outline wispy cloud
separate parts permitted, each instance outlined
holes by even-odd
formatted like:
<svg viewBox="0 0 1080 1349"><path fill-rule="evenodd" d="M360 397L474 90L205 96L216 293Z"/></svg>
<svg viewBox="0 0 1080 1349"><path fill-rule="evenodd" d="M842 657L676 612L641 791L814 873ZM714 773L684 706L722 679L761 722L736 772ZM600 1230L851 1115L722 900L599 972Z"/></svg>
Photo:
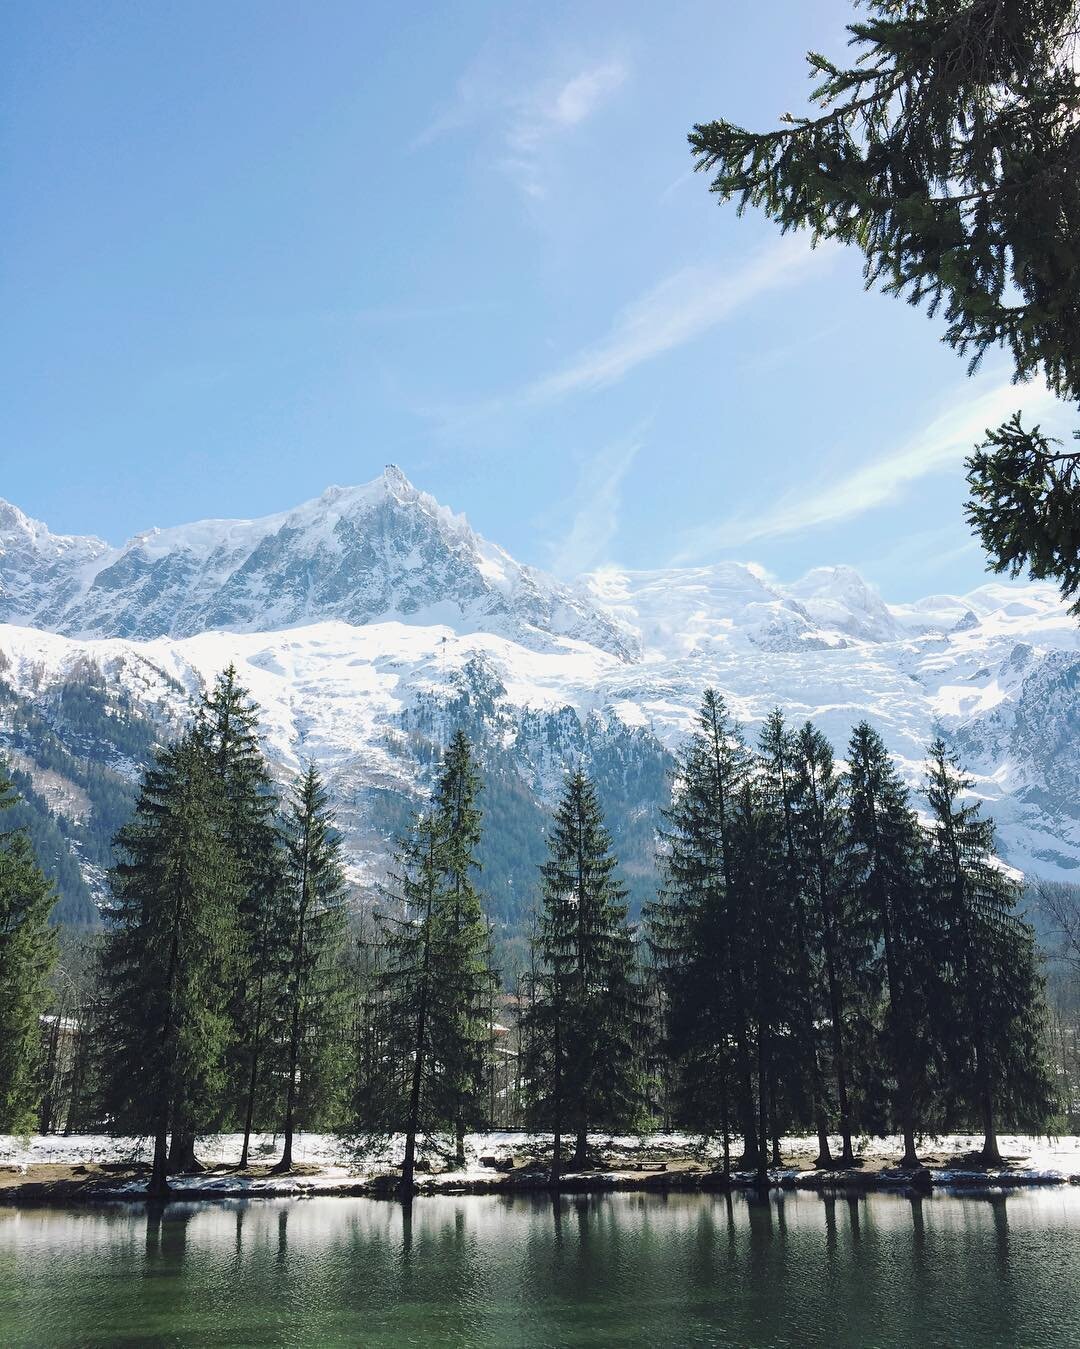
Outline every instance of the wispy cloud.
<svg viewBox="0 0 1080 1349"><path fill-rule="evenodd" d="M755 541L799 534L807 530L844 521L891 502L910 484L932 474L957 467L988 428L1005 420L1019 407L1023 407L1029 420L1043 418L1059 403L1042 385L1020 388L1007 381L997 381L991 387L984 378L967 397L955 402L915 436L889 454L846 474L825 486L796 488L772 507L751 515L742 513L690 533L674 560L681 563L699 559L720 549L744 546Z"/></svg>
<svg viewBox="0 0 1080 1349"><path fill-rule="evenodd" d="M574 498L578 508L565 535L550 546L552 570L561 575L573 578L609 560L607 551L618 532L622 482L644 443L639 435L606 446L582 467Z"/></svg>
<svg viewBox="0 0 1080 1349"><path fill-rule="evenodd" d="M474 447L497 427L496 439L501 445L507 417L545 407L616 384L644 364L698 338L764 293L794 285L816 268L826 265L834 250L829 244L812 250L807 239L789 235L741 261L686 267L662 280L617 313L605 336L575 353L563 366L507 392L471 402L414 405L414 411L438 425L439 433L454 440L466 440Z"/></svg>
<svg viewBox="0 0 1080 1349"><path fill-rule="evenodd" d="M826 246L813 251L804 236L786 236L737 266L714 264L684 268L665 279L618 314L607 336L578 353L565 367L532 383L524 391L523 402L545 403L612 385L642 364L695 339L762 294L795 283L830 251Z"/></svg>
<svg viewBox="0 0 1080 1349"><path fill-rule="evenodd" d="M691 181L694 176L694 169L690 168L683 171L668 184L659 195L657 204L662 204L669 200L683 185Z"/></svg>
<svg viewBox="0 0 1080 1349"><path fill-rule="evenodd" d="M629 72L622 60L613 59L585 67L564 81L538 88L514 107L506 130L505 143L506 153L500 165L527 196L538 200L546 195L552 147L562 135L586 121L625 83Z"/></svg>
<svg viewBox="0 0 1080 1349"><path fill-rule="evenodd" d="M554 153L559 141L598 112L628 80L631 70L621 58L611 57L582 64L571 71L525 83L509 81L488 52L459 80L454 99L412 140L410 149L421 149L444 136L476 125L492 130L492 160L529 199L540 199L547 195Z"/></svg>
<svg viewBox="0 0 1080 1349"><path fill-rule="evenodd" d="M864 575L879 575L884 572L901 572L907 577L936 573L940 575L947 566L980 552L978 540L970 536L958 539L957 525L954 521L945 527L906 533L893 543L866 557L857 559L853 563L855 570Z"/></svg>

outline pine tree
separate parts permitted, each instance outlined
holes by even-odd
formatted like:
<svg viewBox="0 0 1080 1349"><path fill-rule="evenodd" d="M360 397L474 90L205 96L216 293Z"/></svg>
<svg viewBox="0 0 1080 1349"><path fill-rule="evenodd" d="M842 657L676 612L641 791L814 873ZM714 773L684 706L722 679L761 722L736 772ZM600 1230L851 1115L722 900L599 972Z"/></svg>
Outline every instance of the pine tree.
<svg viewBox="0 0 1080 1349"><path fill-rule="evenodd" d="M864 721L854 728L848 750L848 830L846 842L847 879L856 911L874 926L888 999L882 1040L894 1077L893 1103L903 1131L905 1168L919 1165L915 1140L917 1115L927 1105L934 1054L932 990L940 984L938 961L938 933L927 905L922 880L920 835L916 819L908 803L908 794L891 762L881 737Z"/></svg>
<svg viewBox="0 0 1080 1349"><path fill-rule="evenodd" d="M695 732L680 758L661 862L667 882L665 895L649 914L652 945L667 976L671 1050L680 1060L681 1117L689 1125L711 1133L719 1121L726 1171L730 1165L729 1140L736 1123L744 1141L741 1165L752 1170L758 1166L758 1125L752 1079L752 1033L747 975L752 963L751 936L735 865L734 815L736 802L751 766L740 727L732 720L722 697L710 688L704 694Z"/></svg>
<svg viewBox="0 0 1080 1349"><path fill-rule="evenodd" d="M787 729L781 710L776 708L767 719L759 741L765 802L774 817L779 836L774 842L773 921L785 937L773 955L773 968L779 970L781 952L784 960L783 977L787 985L786 1009L791 1019L797 1068L808 1086L810 1113L818 1135L818 1167L832 1165L828 1126L828 1109L818 1028L827 1005L822 988L821 912L818 899L817 853L805 828L800 828L799 805L813 809L804 792L811 783L799 780L800 740Z"/></svg>
<svg viewBox="0 0 1080 1349"><path fill-rule="evenodd" d="M821 991L813 1001L816 1016L828 1026L839 1128L842 1144L841 1165L852 1166L855 1162L852 1138L853 1122L850 1094L852 1058L851 1028L857 1017L857 990L867 982L862 973L869 963L869 939L866 925L858 922L844 880L842 864L846 825L841 779L836 772L832 748L825 736L808 721L797 735L794 795L794 827L797 849L802 859L810 941L816 947Z"/></svg>
<svg viewBox="0 0 1080 1349"><path fill-rule="evenodd" d="M745 932L743 976L752 1025L751 1042L756 1046L757 1100L755 1167L758 1186L767 1186L771 1136L774 1141L774 1165L780 1165L777 1117L778 1088L788 1068L790 1083L803 1066L784 1053L787 1028L794 1024L799 996L794 949L795 930L791 910L791 874L784 857L783 816L760 778L746 777L733 804L731 836L733 857L732 869Z"/></svg>
<svg viewBox="0 0 1080 1349"><path fill-rule="evenodd" d="M286 1173L292 1166L293 1137L297 1119L311 1121L320 1105L325 1109L337 1094L340 1059L338 1041L343 999L341 959L345 936L345 880L340 859L340 841L317 769L311 764L296 789L284 829L287 847L283 921L288 953L284 991L276 1009L281 1019L285 1096L282 1157L273 1170Z"/></svg>
<svg viewBox="0 0 1080 1349"><path fill-rule="evenodd" d="M430 813L419 816L408 833L398 842L384 896L392 908L376 914L381 930L381 964L373 1034L376 1047L359 1104L360 1131L369 1136L403 1131L406 1139L399 1192L407 1199L414 1191L418 1135L430 1139L447 1123L440 1113L439 1070L433 1051L440 1014L448 999L441 980L440 956L445 944L444 908L441 902L444 877L442 828L436 817Z"/></svg>
<svg viewBox="0 0 1080 1349"><path fill-rule="evenodd" d="M643 1090L640 1062L642 1011L624 889L614 878L617 865L593 785L579 769L569 776L548 837L548 858L541 868L543 900L536 936L536 973L527 1020L527 1088L530 1119L553 1128L552 1184L557 1182L562 1170L562 1142L565 1131L573 1131L576 1144L570 1165L578 1169L586 1164L589 1124L632 1124L640 1108Z"/></svg>
<svg viewBox="0 0 1080 1349"><path fill-rule="evenodd" d="M227 838L226 804L215 768L200 737L189 731L175 744L161 751L144 776L132 821L117 836L118 861L110 876L114 900L105 911L111 925L103 952L103 1025L108 1113L117 1127L154 1135L155 1147L149 1193L167 1194L168 1138L188 1139L219 1116L227 1083L226 1058L232 1027L229 1002L239 944L236 920L238 886L235 859Z"/></svg>
<svg viewBox="0 0 1080 1349"><path fill-rule="evenodd" d="M979 1118L984 1134L982 1160L993 1167L1002 1165L997 1139L997 1122L1003 1101L1031 1126L1043 1124L1053 1102L1053 1088L1045 1062L1044 1037L1046 1017L1042 981L1036 961L1034 933L1015 913L1019 888L994 861L994 822L982 818L978 802L964 804L961 798L974 786L939 737L930 745L926 776L926 794L932 817L928 833L926 877L932 900L946 926L947 955L955 1000L949 1040L953 1071L963 1096Z"/></svg>
<svg viewBox="0 0 1080 1349"><path fill-rule="evenodd" d="M0 834L0 1133L28 1131L42 1091L37 1071L41 1039L41 1019L49 1000L48 976L56 957L56 937L48 921L56 897L49 882L36 863L28 837L22 829ZM0 812L16 804L9 782L0 776Z"/></svg>
<svg viewBox="0 0 1080 1349"><path fill-rule="evenodd" d="M211 692L203 697L195 728L217 775L225 803L225 839L236 867L239 941L230 1009L233 1025L229 1057L231 1092L242 1124L243 1138L239 1168L247 1167L258 1094L277 1096L281 1074L272 1074L266 1049L280 976L289 962L283 889L286 860L276 824L278 801L259 740L258 709L241 683L232 663L218 676Z"/></svg>
<svg viewBox="0 0 1080 1349"><path fill-rule="evenodd" d="M730 1174L731 1103L733 1090L733 1012L730 979L732 931L729 923L724 884L722 841L717 835L709 785L710 765L696 736L679 756L659 861L665 883L656 902L648 906L645 913L650 949L658 972L663 1008L664 1056L673 1068L674 1115L678 1123L707 1135L719 1132L722 1141L724 1173Z"/></svg>
<svg viewBox="0 0 1080 1349"><path fill-rule="evenodd" d="M399 842L383 898L389 903L377 914L379 967L373 978L373 995L362 1012L361 1083L357 1110L360 1132L372 1136L402 1130L406 1136L401 1189L406 1196L413 1192L419 1139L429 1144L449 1132L457 1163L464 1164L464 1132L486 1117L485 1090L489 1083L492 1024L490 931L474 879L481 836L480 781L467 738L459 731L452 737L429 808Z"/></svg>
<svg viewBox="0 0 1080 1349"><path fill-rule="evenodd" d="M441 978L450 996L432 1049L440 1065L446 1114L453 1124L456 1162L465 1164L464 1140L467 1125L477 1126L486 1114L484 1096L489 1067L492 1015L489 994L493 978L489 928L473 877L480 867L475 855L481 841L482 815L476 800L482 787L467 737L458 729L444 757L442 773L434 795L433 808L441 830L446 914L444 942L440 955Z"/></svg>
<svg viewBox="0 0 1080 1349"><path fill-rule="evenodd" d="M985 352L998 344L1010 350L1018 380L1041 374L1060 398L1080 401L1080 83L1073 56L1080 18L1079 0L868 0L865 19L848 27L858 60L844 69L816 52L807 57L817 85L810 96L824 111L812 117L784 116L778 129L756 134L724 120L695 126L689 140L699 168L715 175L710 187L721 199L759 207L783 229L808 228L818 238L854 244L864 253L866 283L945 315L945 340L976 367ZM967 513L996 570L1055 577L1080 613L1080 452L1055 452L1037 427L1025 431L1018 416L989 436L968 462L972 498Z"/></svg>

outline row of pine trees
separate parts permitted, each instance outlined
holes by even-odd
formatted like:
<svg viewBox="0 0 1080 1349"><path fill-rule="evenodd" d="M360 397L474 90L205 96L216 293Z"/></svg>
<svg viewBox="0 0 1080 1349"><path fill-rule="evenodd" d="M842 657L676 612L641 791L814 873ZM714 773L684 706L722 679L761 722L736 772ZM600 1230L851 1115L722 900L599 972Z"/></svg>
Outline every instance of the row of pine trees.
<svg viewBox="0 0 1080 1349"><path fill-rule="evenodd" d="M993 827L966 798L970 785L940 740L928 751L925 822L920 820L880 738L865 722L854 729L841 773L827 739L809 723L796 731L774 712L752 751L720 695L708 690L678 768L657 854L664 887L634 925L595 788L581 770L569 774L551 825L525 969L500 970L479 884L482 779L463 733L452 737L430 799L400 841L368 921L351 914L335 821L317 771L309 766L285 802L278 798L260 747L257 710L230 666L203 700L191 724L145 774L132 820L120 832L93 999L80 1032L92 1063L82 1117L117 1132L154 1138L151 1192L166 1193L169 1174L195 1169L198 1136L231 1128L243 1133L241 1168L250 1165L253 1133L271 1130L282 1140L276 1170L290 1170L297 1130L338 1129L365 1147L404 1135L400 1188L410 1194L425 1153L438 1143L460 1165L468 1131L508 1120L552 1133L551 1178L589 1164L589 1132L665 1125L721 1140L724 1172L778 1166L783 1132L816 1131L820 1165L854 1165L857 1134L900 1130L909 1167L922 1131L977 1124L994 1164L999 1123L1039 1126L1055 1107L1046 1059L1042 983L1032 931L1016 912L1017 887L993 860ZM50 960L49 893L22 838L0 851L0 1027L23 1027L0 1044L0 1127L24 1127L34 1100L38 1007Z"/></svg>
<svg viewBox="0 0 1080 1349"><path fill-rule="evenodd" d="M155 1141L150 1191L164 1192L169 1172L194 1170L196 1135L232 1124L244 1131L240 1166L247 1166L254 1124L272 1117L284 1140L277 1169L291 1169L294 1131L317 1101L337 1090L346 994L341 959L346 933L346 885L326 794L313 766L303 773L287 804L278 801L259 744L256 711L231 666L219 679L185 734L164 750L144 777L132 820L120 831L102 955L100 999L92 1032L99 1053L103 1116L125 1132L149 1134Z"/></svg>
<svg viewBox="0 0 1080 1349"><path fill-rule="evenodd" d="M778 710L767 719L754 754L720 696L709 690L679 765L662 856L666 887L646 916L653 955L663 1048L657 1062L671 1116L685 1127L721 1133L727 1171L732 1137L741 1145L740 1166L763 1173L770 1159L778 1165L780 1127L794 1120L817 1131L820 1166L854 1163L854 1134L900 1129L905 1167L917 1164L917 1133L966 1123L982 1128L985 1162L998 1164L997 1123L1041 1125L1054 1107L1053 1085L1045 1061L1043 984L1032 930L1016 913L1018 889L993 859L993 827L965 797L971 786L939 738L930 746L924 778L929 820L921 823L880 736L865 722L855 727L847 749L847 770L839 774L829 741L811 723L792 731ZM831 1153L830 1135L840 1135L840 1158Z"/></svg>

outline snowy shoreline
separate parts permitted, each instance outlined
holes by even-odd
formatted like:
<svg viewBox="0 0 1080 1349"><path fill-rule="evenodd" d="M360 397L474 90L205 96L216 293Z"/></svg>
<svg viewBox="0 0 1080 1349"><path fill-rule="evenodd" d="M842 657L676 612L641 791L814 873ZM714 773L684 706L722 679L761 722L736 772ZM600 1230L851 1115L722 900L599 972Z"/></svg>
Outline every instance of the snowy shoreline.
<svg viewBox="0 0 1080 1349"><path fill-rule="evenodd" d="M924 1138L921 1152L926 1165L917 1172L899 1170L900 1140L894 1137L859 1139L856 1150L861 1166L852 1170L815 1170L816 1138L781 1139L785 1166L769 1170L771 1188L855 1192L952 1190L1002 1192L1023 1187L1080 1184L1080 1137L1004 1136L998 1141L1007 1166L999 1170L980 1167L972 1159L982 1140L972 1134ZM204 1172L170 1178L174 1198L184 1200L364 1196L392 1195L402 1140L396 1139L378 1153L361 1155L344 1139L324 1134L300 1135L294 1144L295 1171L286 1175L268 1174L279 1150L273 1135L257 1135L252 1146L253 1167L243 1174L236 1173L241 1136L227 1134L203 1138L198 1149ZM151 1147L149 1139L90 1136L40 1136L25 1140L0 1134L0 1205L143 1202ZM625 1191L702 1191L753 1186L753 1173L736 1172L728 1182L719 1170L719 1146L675 1133L640 1137L591 1136L595 1166L562 1176L557 1189L566 1193ZM425 1171L417 1176L417 1196L456 1194L516 1194L551 1190L543 1154L550 1151L550 1136L497 1132L467 1137L465 1168Z"/></svg>

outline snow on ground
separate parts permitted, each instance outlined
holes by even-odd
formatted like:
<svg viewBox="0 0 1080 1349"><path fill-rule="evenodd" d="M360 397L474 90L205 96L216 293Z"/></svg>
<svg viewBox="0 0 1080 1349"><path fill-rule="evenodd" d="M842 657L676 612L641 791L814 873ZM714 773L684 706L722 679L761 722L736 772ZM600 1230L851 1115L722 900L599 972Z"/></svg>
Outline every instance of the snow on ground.
<svg viewBox="0 0 1080 1349"><path fill-rule="evenodd" d="M299 1134L294 1140L294 1164L301 1173L287 1176L212 1174L237 1165L242 1141L240 1134L221 1134L202 1138L196 1152L210 1174L173 1179L173 1189L226 1194L279 1195L317 1193L380 1174L401 1161L404 1140L399 1136L377 1151L361 1154L347 1139L327 1134ZM92 1135L18 1137L0 1134L0 1170L29 1174L34 1167L149 1163L152 1153L151 1139ZM1042 1137L1002 1135L998 1144L1013 1179L1080 1182L1080 1136ZM551 1136L513 1131L497 1131L467 1136L465 1169L438 1173L439 1187L497 1178L498 1170L491 1166L550 1148ZM608 1160L607 1175L620 1175L619 1161L627 1163L627 1175L635 1175L633 1153L642 1153L650 1162L665 1156L702 1156L717 1165L720 1149L715 1140L702 1147L699 1140L683 1134L616 1136L592 1135L589 1143ZM923 1139L920 1147L939 1185L975 1179L976 1174L960 1162L949 1167L942 1162L976 1152L982 1145L980 1136L952 1134ZM900 1136L866 1137L856 1143L856 1154L868 1168L895 1165L903 1149ZM267 1133L252 1137L251 1160L254 1167L269 1167L280 1156L280 1139ZM791 1137L780 1140L785 1160L799 1159L806 1165L817 1149L816 1138ZM138 1180L117 1183L117 1193L139 1193L145 1182ZM774 1179L795 1178L795 1169L774 1173ZM838 1155L841 1139L833 1137L830 1144Z"/></svg>

